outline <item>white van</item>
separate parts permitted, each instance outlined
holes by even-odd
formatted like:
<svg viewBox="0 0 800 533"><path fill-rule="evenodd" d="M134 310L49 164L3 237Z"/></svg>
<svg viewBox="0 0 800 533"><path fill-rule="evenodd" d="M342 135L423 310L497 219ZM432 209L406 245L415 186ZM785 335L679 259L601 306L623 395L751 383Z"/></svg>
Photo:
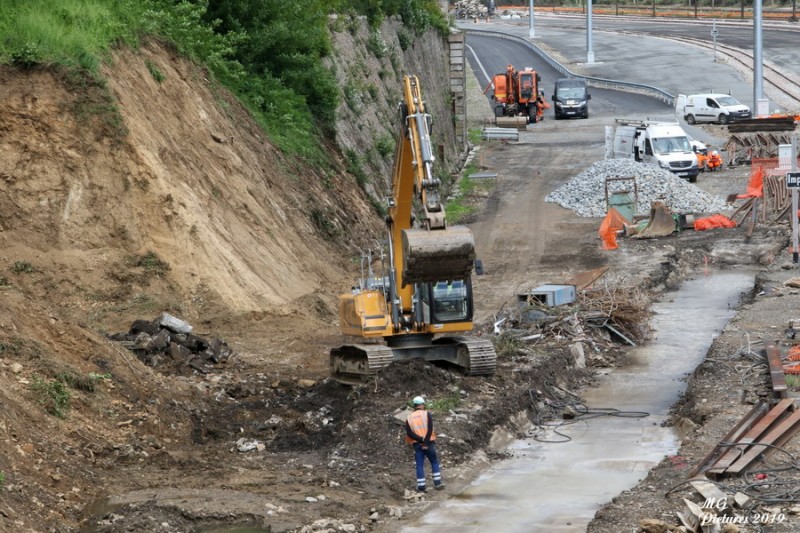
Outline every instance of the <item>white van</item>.
<svg viewBox="0 0 800 533"><path fill-rule="evenodd" d="M690 125L699 122L711 122L723 124L752 118L752 113L749 107L742 104L732 96L726 94L706 93L707 94L683 95L678 95L676 102L676 112Z"/></svg>
<svg viewBox="0 0 800 533"><path fill-rule="evenodd" d="M632 158L639 162L659 166L692 183L696 181L699 172L698 161L691 142L688 136L678 123L656 122L634 120L618 119L613 142L613 152L615 158Z"/></svg>

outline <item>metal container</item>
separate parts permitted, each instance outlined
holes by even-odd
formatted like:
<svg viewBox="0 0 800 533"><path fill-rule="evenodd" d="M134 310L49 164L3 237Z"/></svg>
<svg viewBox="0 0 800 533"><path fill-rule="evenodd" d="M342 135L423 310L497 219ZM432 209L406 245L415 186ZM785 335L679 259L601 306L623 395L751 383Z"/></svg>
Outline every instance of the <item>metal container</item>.
<svg viewBox="0 0 800 533"><path fill-rule="evenodd" d="M573 303L576 298L576 287L573 285L562 285L546 284L533 289L527 293L518 294L518 301L523 302L537 303L552 307Z"/></svg>

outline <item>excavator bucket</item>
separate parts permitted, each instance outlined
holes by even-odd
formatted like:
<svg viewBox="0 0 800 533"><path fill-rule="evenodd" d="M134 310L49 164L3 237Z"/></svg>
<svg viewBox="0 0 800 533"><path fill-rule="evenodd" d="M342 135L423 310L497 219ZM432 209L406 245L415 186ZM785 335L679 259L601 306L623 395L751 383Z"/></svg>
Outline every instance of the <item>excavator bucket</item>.
<svg viewBox="0 0 800 533"><path fill-rule="evenodd" d="M474 238L470 229L465 226L452 226L445 229L430 230L420 229L409 229L403 230L402 235L404 256L402 277L403 285L426 282L463 279L469 276L474 266L475 254Z"/></svg>
<svg viewBox="0 0 800 533"><path fill-rule="evenodd" d="M648 238L661 237L670 235L676 231L676 222L672 215L671 210L662 202L655 201L651 205L650 218L645 228L631 237L638 238Z"/></svg>

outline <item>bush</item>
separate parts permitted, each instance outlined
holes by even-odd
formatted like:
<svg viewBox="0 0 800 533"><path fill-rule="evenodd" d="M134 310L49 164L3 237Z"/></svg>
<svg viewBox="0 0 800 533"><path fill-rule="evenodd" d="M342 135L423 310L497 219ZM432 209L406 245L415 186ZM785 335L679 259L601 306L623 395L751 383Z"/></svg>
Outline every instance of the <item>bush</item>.
<svg viewBox="0 0 800 533"><path fill-rule="evenodd" d="M405 29L401 27L397 32L398 41L400 46L403 51L406 51L408 47L412 44L413 40L412 34Z"/></svg>
<svg viewBox="0 0 800 533"><path fill-rule="evenodd" d="M71 395L64 382L57 380L46 381L35 375L29 388L37 395L37 400L45 409L49 413L60 418L65 418L70 405Z"/></svg>
<svg viewBox="0 0 800 533"><path fill-rule="evenodd" d="M377 139L375 147L378 153L381 157L386 158L394 153L395 149L395 142L394 138L390 135L382 135Z"/></svg>

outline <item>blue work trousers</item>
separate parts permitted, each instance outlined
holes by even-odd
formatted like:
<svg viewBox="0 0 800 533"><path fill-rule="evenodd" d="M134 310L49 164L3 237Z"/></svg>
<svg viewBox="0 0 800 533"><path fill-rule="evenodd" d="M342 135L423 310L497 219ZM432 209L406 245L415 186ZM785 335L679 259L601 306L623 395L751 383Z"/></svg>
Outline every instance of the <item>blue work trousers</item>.
<svg viewBox="0 0 800 533"><path fill-rule="evenodd" d="M434 486L440 486L442 482L440 465L435 446L435 442L431 441L425 450L422 445L416 442L413 446L415 453L416 472L417 484L417 490L424 491L426 487L426 481L424 465L426 457L430 461Z"/></svg>

